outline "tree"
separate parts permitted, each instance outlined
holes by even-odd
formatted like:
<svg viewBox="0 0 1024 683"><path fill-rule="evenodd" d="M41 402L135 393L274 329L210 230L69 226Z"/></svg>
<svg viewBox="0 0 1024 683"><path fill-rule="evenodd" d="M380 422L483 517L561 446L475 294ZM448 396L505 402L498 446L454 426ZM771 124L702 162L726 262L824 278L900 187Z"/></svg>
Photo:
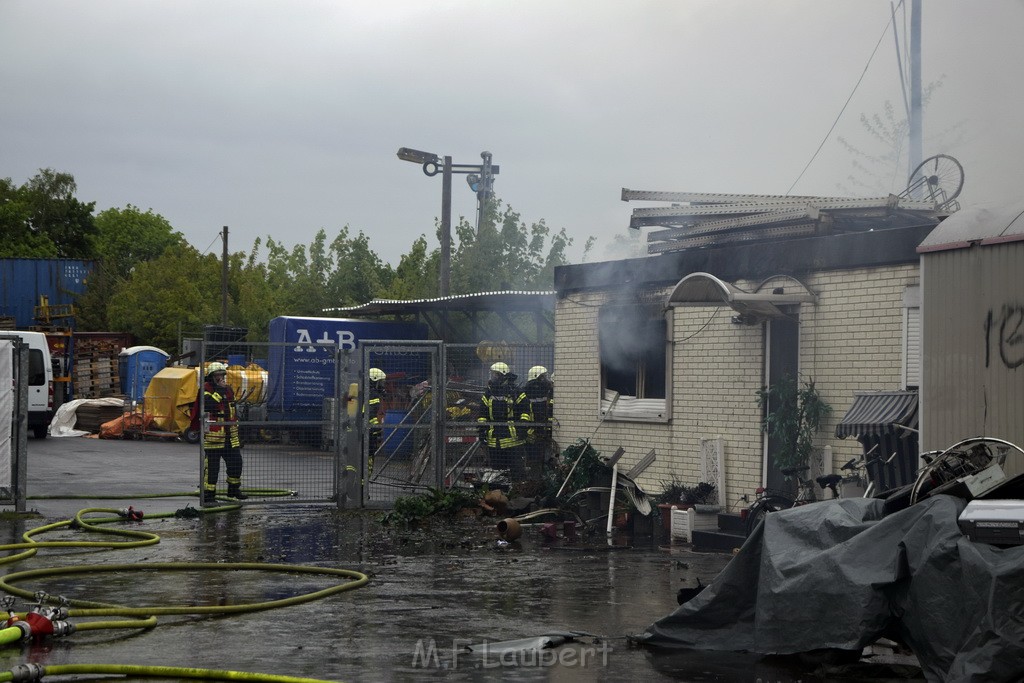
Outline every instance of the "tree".
<svg viewBox="0 0 1024 683"><path fill-rule="evenodd" d="M168 249L159 257L151 261L139 263L128 278L117 286L106 311L111 328L131 333L142 342L168 351L177 350L179 329L196 329L220 319L221 270L220 259L212 255L202 255L193 247L185 246L181 248Z"/></svg>
<svg viewBox="0 0 1024 683"><path fill-rule="evenodd" d="M92 214L95 203L82 203L74 197L77 187L72 175L42 168L39 173L22 186L16 187L9 177L0 181L0 257L27 258L31 257L92 259L95 254L94 239L96 231Z"/></svg>
<svg viewBox="0 0 1024 683"><path fill-rule="evenodd" d="M78 320L81 330L104 330L109 328L107 309L118 286L127 279L139 264L157 258L168 248L184 248L187 244L181 233L176 231L166 219L150 210L143 212L129 203L124 209L108 209L97 215L94 222L96 229L95 246L100 259L95 270L90 277L87 291L78 301Z"/></svg>
<svg viewBox="0 0 1024 683"><path fill-rule="evenodd" d="M413 299L432 298L438 295L439 283L438 279L439 257L440 253L438 249L428 253L426 237L421 235L414 242L408 254L402 255L389 286L382 291L380 296L393 299Z"/></svg>
<svg viewBox="0 0 1024 683"><path fill-rule="evenodd" d="M482 221L479 232L463 217L455 228L458 244L453 250L451 272L451 293L461 294L514 289L551 289L553 285L554 267L566 264L565 249L573 243L563 229L553 235L543 219L528 226L521 219L521 215L510 207L502 208L500 200L493 200L490 204L486 220Z"/></svg>

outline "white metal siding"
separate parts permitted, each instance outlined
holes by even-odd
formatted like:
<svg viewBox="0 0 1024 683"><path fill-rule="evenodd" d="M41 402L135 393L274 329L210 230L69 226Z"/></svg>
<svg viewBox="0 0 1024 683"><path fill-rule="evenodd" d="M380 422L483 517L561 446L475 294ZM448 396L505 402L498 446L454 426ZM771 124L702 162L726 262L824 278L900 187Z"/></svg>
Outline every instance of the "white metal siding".
<svg viewBox="0 0 1024 683"><path fill-rule="evenodd" d="M922 325L921 450L944 448L961 439L981 435L1003 438L1019 445L1024 443L1024 278L1024 241L926 253L922 255Z"/></svg>
<svg viewBox="0 0 1024 683"><path fill-rule="evenodd" d="M921 314L920 307L910 307L906 309L905 322L905 368L904 387L919 387L921 379Z"/></svg>

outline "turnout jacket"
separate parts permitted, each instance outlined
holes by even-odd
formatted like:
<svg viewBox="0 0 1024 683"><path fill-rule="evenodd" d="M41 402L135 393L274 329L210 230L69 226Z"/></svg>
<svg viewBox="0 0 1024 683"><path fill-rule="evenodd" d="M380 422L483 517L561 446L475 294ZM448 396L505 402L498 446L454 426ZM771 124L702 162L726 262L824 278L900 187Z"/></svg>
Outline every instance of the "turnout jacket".
<svg viewBox="0 0 1024 683"><path fill-rule="evenodd" d="M524 412L526 405L526 395L516 385L515 376L510 374L501 380L490 381L481 399L478 418L480 438L491 448L507 449L525 444L526 430L516 428L515 420ZM487 421L502 424L486 425Z"/></svg>
<svg viewBox="0 0 1024 683"><path fill-rule="evenodd" d="M241 444L236 409L234 393L230 386L222 386L206 381L203 386L205 414L210 423L204 437L204 448L208 450L229 448L240 448Z"/></svg>
<svg viewBox="0 0 1024 683"><path fill-rule="evenodd" d="M544 423L544 426L534 425L529 428L529 433L547 438L551 437L551 430L553 419L553 383L549 380L538 378L527 382L522 389L526 397L525 409L520 418L525 422Z"/></svg>

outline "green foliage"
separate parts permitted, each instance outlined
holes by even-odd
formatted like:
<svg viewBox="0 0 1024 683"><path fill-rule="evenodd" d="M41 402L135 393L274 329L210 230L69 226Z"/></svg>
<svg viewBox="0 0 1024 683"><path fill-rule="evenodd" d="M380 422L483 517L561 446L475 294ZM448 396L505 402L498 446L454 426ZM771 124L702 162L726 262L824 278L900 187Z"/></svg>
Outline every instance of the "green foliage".
<svg viewBox="0 0 1024 683"><path fill-rule="evenodd" d="M688 492L687 499L683 502L688 502L692 504L708 504L712 503L716 500L717 492L715 485L707 482L697 482L699 483Z"/></svg>
<svg viewBox="0 0 1024 683"><path fill-rule="evenodd" d="M323 315L323 309L364 303L375 297L389 285L394 276L392 269L369 247L369 238L361 231L354 237L350 236L349 229L346 225L328 245L326 230L320 229L309 246L298 245L289 250L281 243L270 237L266 240L267 254L265 264L259 273L276 293L272 300L279 308L273 315ZM261 242L257 240L248 258L248 267L257 267Z"/></svg>
<svg viewBox="0 0 1024 683"><path fill-rule="evenodd" d="M559 460L547 475L546 495L555 496L561 487L563 499L577 491L595 485L607 485L611 477L611 469L601 457L599 452L592 447L587 439L579 439L563 451ZM562 486L568 476L568 481Z"/></svg>
<svg viewBox="0 0 1024 683"><path fill-rule="evenodd" d="M655 497L656 503L675 504L679 503L698 504L707 504L715 501L717 489L713 484L706 482L699 482L694 486L688 486L674 474L672 480L662 483L662 491Z"/></svg>
<svg viewBox="0 0 1024 683"><path fill-rule="evenodd" d="M24 185L16 186L10 178L0 180L0 257L73 258L100 259L83 296L78 299L78 329L130 331L141 342L175 352L180 333L193 334L204 325L221 322L221 268L219 255L200 255L167 220L150 209L144 212L131 204L92 215L94 204L75 199L76 185L72 175L44 168ZM287 246L271 237L255 241L250 252L229 254L227 324L248 328L251 341L265 340L270 319L280 315L323 315L325 309L361 304L378 297L405 299L427 298L437 296L440 250L420 235L394 269L379 258L363 231L353 235L347 225L331 239L323 228L308 245ZM542 220L528 226L515 211L492 200L479 234L463 217L455 228L451 268L451 294L511 289L552 289L554 267L566 263L565 250L572 243L563 229L554 234Z"/></svg>
<svg viewBox="0 0 1024 683"><path fill-rule="evenodd" d="M169 249L157 259L138 264L129 278L119 285L107 308L109 322L113 329L129 332L142 342L169 351L176 350L180 323L183 329L195 329L220 319L221 265L218 257L211 255L202 256L191 246L178 249Z"/></svg>
<svg viewBox="0 0 1024 683"><path fill-rule="evenodd" d="M543 220L527 226L521 219L521 215L510 207L502 208L500 200L493 200L490 204L486 221L482 222L479 232L464 217L455 228L457 243L453 248L451 270L451 294L459 294L516 289L552 289L554 267L566 264L565 250L572 242L563 229L553 235Z"/></svg>
<svg viewBox="0 0 1024 683"><path fill-rule="evenodd" d="M74 197L77 187L72 175L42 168L39 173L22 186L15 186L10 178L0 179L0 233L4 238L0 243L0 258L67 258L90 259L95 256L94 242L96 230L92 214L95 203L82 203Z"/></svg>
<svg viewBox="0 0 1024 683"><path fill-rule="evenodd" d="M77 301L79 328L83 330L106 330L110 327L107 312L108 305L121 285L127 280L138 265L157 258L168 248L184 248L187 243L181 233L175 231L166 219L150 210L143 212L129 203L124 209L108 209L97 215L94 222L97 230L95 242L97 251L101 258L89 280L87 292Z"/></svg>
<svg viewBox="0 0 1024 683"><path fill-rule="evenodd" d="M459 510L469 507L475 507L479 505L479 498L475 493L462 489L455 488L448 490L430 488L426 494L415 496L401 496L396 499L392 510L382 519L386 523L401 523L408 524L422 522L428 518L437 516L450 517L456 514Z"/></svg>
<svg viewBox="0 0 1024 683"><path fill-rule="evenodd" d="M413 299L432 298L438 296L439 286L438 270L440 259L440 253L438 249L428 253L426 238L422 235L414 241L409 253L402 255L389 285L383 289L379 296L392 299Z"/></svg>
<svg viewBox="0 0 1024 683"><path fill-rule="evenodd" d="M770 387L763 387L757 391L757 402L764 412L762 430L777 442L778 449L774 459L776 466L781 469L806 466L813 449L814 436L833 409L818 396L813 380L800 384L792 377L787 375Z"/></svg>

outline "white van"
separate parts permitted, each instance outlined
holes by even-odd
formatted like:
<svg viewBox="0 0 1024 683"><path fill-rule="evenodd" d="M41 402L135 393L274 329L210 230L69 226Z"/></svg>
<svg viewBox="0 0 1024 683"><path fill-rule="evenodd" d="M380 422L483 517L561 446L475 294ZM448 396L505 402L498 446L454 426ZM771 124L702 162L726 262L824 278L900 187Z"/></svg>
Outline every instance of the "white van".
<svg viewBox="0 0 1024 683"><path fill-rule="evenodd" d="M0 333L0 338L19 338L29 347L28 400L28 426L36 438L46 438L54 410L54 381L53 368L49 348L45 334L40 332L20 331L4 331Z"/></svg>

